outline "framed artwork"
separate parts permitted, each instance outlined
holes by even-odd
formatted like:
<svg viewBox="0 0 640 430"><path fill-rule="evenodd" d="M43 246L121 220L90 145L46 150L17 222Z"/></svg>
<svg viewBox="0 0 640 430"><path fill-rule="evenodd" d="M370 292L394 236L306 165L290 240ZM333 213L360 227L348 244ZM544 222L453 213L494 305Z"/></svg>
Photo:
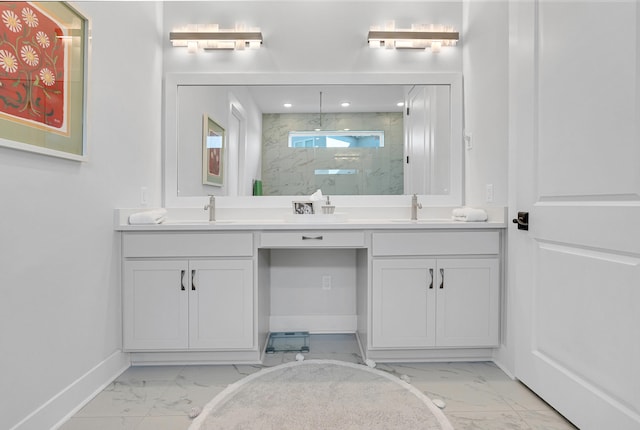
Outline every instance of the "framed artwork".
<svg viewBox="0 0 640 430"><path fill-rule="evenodd" d="M222 187L224 182L225 130L214 121L205 113L203 120L203 184Z"/></svg>
<svg viewBox="0 0 640 430"><path fill-rule="evenodd" d="M86 101L88 42L88 20L66 2L2 2L0 7L0 145L12 148L80 161L86 160Z"/></svg>
<svg viewBox="0 0 640 430"><path fill-rule="evenodd" d="M312 201L294 201L292 202L293 206L293 213L296 214L301 215L310 214L314 214L314 210L313 203Z"/></svg>

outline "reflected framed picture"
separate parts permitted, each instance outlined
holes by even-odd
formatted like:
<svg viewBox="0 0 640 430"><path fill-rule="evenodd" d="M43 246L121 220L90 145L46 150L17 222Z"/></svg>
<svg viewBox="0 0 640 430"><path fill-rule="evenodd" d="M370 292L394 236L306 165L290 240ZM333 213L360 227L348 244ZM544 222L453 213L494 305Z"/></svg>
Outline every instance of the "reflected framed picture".
<svg viewBox="0 0 640 430"><path fill-rule="evenodd" d="M80 161L86 161L86 98L88 51L88 20L74 8L65 2L9 2L1 1L0 6L0 119L0 146Z"/></svg>
<svg viewBox="0 0 640 430"><path fill-rule="evenodd" d="M313 203L312 201L294 201L292 202L293 206L293 213L296 214L302 215L309 214L314 214L314 210Z"/></svg>
<svg viewBox="0 0 640 430"><path fill-rule="evenodd" d="M224 183L225 130L220 126L205 113L203 119L203 184L222 187Z"/></svg>

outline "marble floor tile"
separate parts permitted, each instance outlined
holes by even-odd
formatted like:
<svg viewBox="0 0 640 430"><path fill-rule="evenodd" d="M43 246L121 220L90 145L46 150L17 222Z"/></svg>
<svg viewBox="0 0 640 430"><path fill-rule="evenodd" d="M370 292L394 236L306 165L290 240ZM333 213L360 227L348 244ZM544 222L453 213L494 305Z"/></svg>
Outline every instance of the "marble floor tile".
<svg viewBox="0 0 640 430"><path fill-rule="evenodd" d="M142 421L134 430L187 430L192 421L188 416L182 415L180 416L147 417L145 417Z"/></svg>
<svg viewBox="0 0 640 430"><path fill-rule="evenodd" d="M509 411L513 412L513 410L506 401L485 383L452 381L448 382L438 382L424 383L411 381L412 384L426 394L432 399L442 399L446 404L446 411Z"/></svg>
<svg viewBox="0 0 640 430"><path fill-rule="evenodd" d="M175 378L176 384L181 385L195 385L205 387L212 385L227 385L233 383L242 378L260 370L261 366L250 366L218 365L214 366L200 365L185 366Z"/></svg>
<svg viewBox="0 0 640 430"><path fill-rule="evenodd" d="M157 400L148 413L149 416L168 416L175 415L186 416L194 408L198 408L202 409L207 403L226 388L228 384L224 385L211 385L207 386L191 385L172 386L168 388L161 398Z"/></svg>
<svg viewBox="0 0 640 430"><path fill-rule="evenodd" d="M530 426L532 430L577 430L577 427L574 426L561 415L549 407L544 410L532 411L519 411L518 413L525 422Z"/></svg>
<svg viewBox="0 0 640 430"><path fill-rule="evenodd" d="M169 366L161 365L159 366L133 366L128 369L115 380L118 381L126 381L130 382L149 381L169 381L174 380L177 376L186 366Z"/></svg>
<svg viewBox="0 0 640 430"><path fill-rule="evenodd" d="M229 385L264 368L295 360L297 353L281 353L265 354L262 365L135 366L128 369L63 425L60 430L186 430L192 421L188 416L192 408L201 408ZM512 379L491 362L453 363L377 363L376 368L406 379L414 386L432 399L442 399L446 404L444 412L457 430L576 430L573 426L520 382ZM306 359L329 359L363 363L355 335L311 335L310 352L303 354Z"/></svg>
<svg viewBox="0 0 640 430"><path fill-rule="evenodd" d="M449 412L446 414L455 430L530 430L529 425L514 411L477 411L473 412Z"/></svg>
<svg viewBox="0 0 640 430"><path fill-rule="evenodd" d="M518 381L492 381L488 383L497 393L507 401L514 410L544 410L549 409L549 405L545 402L522 383Z"/></svg>
<svg viewBox="0 0 640 430"><path fill-rule="evenodd" d="M279 365L283 363L284 363L284 353L270 353L268 354L264 354L263 359L263 366L267 367L271 367Z"/></svg>
<svg viewBox="0 0 640 430"><path fill-rule="evenodd" d="M80 417L74 416L60 427L59 430L131 430L136 430L141 422L143 421L144 417Z"/></svg>
<svg viewBox="0 0 640 430"><path fill-rule="evenodd" d="M116 380L101 392L78 412L75 416L82 417L146 416L151 409L167 390L175 382L170 380L164 381L151 381L137 380L133 381L121 380Z"/></svg>

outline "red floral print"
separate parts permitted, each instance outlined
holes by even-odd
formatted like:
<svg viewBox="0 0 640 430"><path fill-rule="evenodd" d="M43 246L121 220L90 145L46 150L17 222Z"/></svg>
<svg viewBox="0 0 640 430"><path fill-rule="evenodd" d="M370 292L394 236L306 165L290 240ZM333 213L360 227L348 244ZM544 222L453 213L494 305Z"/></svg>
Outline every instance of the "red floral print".
<svg viewBox="0 0 640 430"><path fill-rule="evenodd" d="M0 116L22 122L26 121L62 131L65 126L65 116L66 79L65 72L67 52L65 38L67 30L35 5L28 2L0 2Z"/></svg>

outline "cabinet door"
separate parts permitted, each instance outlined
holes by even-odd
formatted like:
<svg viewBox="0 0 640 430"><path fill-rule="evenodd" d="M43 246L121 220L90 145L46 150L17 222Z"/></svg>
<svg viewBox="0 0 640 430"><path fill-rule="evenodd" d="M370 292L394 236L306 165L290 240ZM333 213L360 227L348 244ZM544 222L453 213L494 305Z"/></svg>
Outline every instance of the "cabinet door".
<svg viewBox="0 0 640 430"><path fill-rule="evenodd" d="M254 343L254 336L253 311L254 307L253 282L253 260L191 260L189 266L189 296L189 348L194 349L235 349L252 348Z"/></svg>
<svg viewBox="0 0 640 430"><path fill-rule="evenodd" d="M428 259L374 259L373 263L372 286L372 347L394 347L409 348L433 346L435 341L435 261Z"/></svg>
<svg viewBox="0 0 640 430"><path fill-rule="evenodd" d="M188 265L186 261L125 261L123 267L123 320L124 350L136 350L183 349L188 347L188 293L187 289L188 279Z"/></svg>
<svg viewBox="0 0 640 430"><path fill-rule="evenodd" d="M487 259L440 259L437 263L437 319L436 323L437 331L437 345L445 347L480 347L497 346L499 342L499 263L497 257Z"/></svg>

